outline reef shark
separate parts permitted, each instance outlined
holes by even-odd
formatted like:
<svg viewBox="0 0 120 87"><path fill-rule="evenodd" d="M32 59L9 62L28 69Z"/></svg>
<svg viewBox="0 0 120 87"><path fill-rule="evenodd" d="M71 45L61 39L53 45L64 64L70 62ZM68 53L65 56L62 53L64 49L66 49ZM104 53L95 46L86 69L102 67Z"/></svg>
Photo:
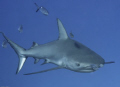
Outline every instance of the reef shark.
<svg viewBox="0 0 120 87"><path fill-rule="evenodd" d="M33 57L35 60L34 64L35 63L37 63L40 59L44 59L46 61L42 64L52 63L58 66L50 69L49 69L37 72L29 73L24 75L37 74L35 73L40 73L52 70L60 69L63 68L71 70L77 72L88 73L93 72L99 69L99 68L104 66L104 64L115 63L113 62L105 62L105 60L99 55L93 51L89 48L82 44L76 41L69 38L65 29L62 23L58 18L57 21L58 27L59 33L59 38L57 40L44 44L40 44L40 45L34 42L33 43L32 47L29 49L25 49L15 43L8 38L7 38L3 32L0 32L14 50L17 54L19 58L19 62L17 72L16 70L16 75L21 70L25 62L28 57Z"/></svg>

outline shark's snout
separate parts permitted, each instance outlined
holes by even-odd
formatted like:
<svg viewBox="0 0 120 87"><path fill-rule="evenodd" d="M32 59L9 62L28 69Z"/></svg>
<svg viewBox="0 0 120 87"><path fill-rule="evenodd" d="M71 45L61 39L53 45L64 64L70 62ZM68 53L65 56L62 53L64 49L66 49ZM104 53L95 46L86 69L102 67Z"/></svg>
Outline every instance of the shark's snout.
<svg viewBox="0 0 120 87"><path fill-rule="evenodd" d="M78 69L77 67L76 70L73 71L84 73L88 73L93 72L104 66L104 64L91 64L81 63ZM75 70L75 67L74 68ZM72 68L71 67L71 69L72 69Z"/></svg>

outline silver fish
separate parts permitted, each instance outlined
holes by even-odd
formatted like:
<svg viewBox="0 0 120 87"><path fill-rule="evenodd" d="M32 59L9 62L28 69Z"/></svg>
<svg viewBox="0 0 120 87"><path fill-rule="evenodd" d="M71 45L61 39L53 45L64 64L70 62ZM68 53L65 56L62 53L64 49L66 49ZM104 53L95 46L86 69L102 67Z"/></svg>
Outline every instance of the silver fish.
<svg viewBox="0 0 120 87"><path fill-rule="evenodd" d="M23 31L23 26L21 24L18 29L18 30L21 34Z"/></svg>
<svg viewBox="0 0 120 87"><path fill-rule="evenodd" d="M58 66L50 69L49 69L37 72L36 72L25 74L26 75L34 74L39 73L45 72L58 69L62 69L63 68L68 69L72 71L84 73L88 73L93 72L104 66L104 64L115 63L113 62L105 62L105 60L99 55L84 45L80 43L77 41L73 40L69 38L65 29L62 23L59 19L57 19L59 32L59 38L57 40L44 44L40 45L34 42L33 43L32 47L29 49L25 49L20 46L12 41L8 38L7 38L3 32L0 32L17 54L19 58L19 63L18 68L16 72L17 74L21 70L25 62L28 57L33 57L35 60L34 64L35 63L37 63L40 59L44 59L45 61L42 65L49 63L51 63L56 65ZM12 58L11 60L13 60Z"/></svg>
<svg viewBox="0 0 120 87"><path fill-rule="evenodd" d="M5 40L3 40L2 45L3 48L6 48L7 47L7 43L9 43Z"/></svg>
<svg viewBox="0 0 120 87"><path fill-rule="evenodd" d="M37 8L36 12L38 12L40 10L42 14L43 14L47 16L49 13L47 9L42 6L40 7L35 3L33 4L35 4Z"/></svg>
<svg viewBox="0 0 120 87"><path fill-rule="evenodd" d="M49 13L46 8L42 7L40 7L40 11L45 15L47 16Z"/></svg>

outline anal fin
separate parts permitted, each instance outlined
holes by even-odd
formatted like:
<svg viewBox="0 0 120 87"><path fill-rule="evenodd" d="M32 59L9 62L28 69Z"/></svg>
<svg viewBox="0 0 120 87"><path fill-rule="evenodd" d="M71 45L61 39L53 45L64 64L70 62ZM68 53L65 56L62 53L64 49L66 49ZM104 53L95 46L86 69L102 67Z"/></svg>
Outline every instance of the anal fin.
<svg viewBox="0 0 120 87"><path fill-rule="evenodd" d="M37 58L33 58L35 59L34 64L38 63L38 62L41 60Z"/></svg>

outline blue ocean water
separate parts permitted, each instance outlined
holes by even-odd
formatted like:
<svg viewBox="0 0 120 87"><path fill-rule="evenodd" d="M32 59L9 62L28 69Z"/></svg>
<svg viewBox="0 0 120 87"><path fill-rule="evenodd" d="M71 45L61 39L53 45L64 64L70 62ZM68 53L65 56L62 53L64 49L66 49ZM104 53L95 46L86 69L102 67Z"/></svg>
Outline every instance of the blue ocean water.
<svg viewBox="0 0 120 87"><path fill-rule="evenodd" d="M38 74L25 76L23 74L42 70L51 68L56 65L51 64L41 65L43 61L42 59L38 64L34 64L34 58L28 58L23 67L21 71L16 75L16 72L18 64L18 57L14 51L9 45L5 48L0 47L0 87L119 87L120 85L119 81L120 75L120 68L119 70L120 62L120 38L119 40L120 34L120 25L119 27L120 19L120 9L119 0L31 0L27 1L23 0L0 0L0 31L4 32L6 36L16 43L23 47L23 48L28 49L32 46L33 41L37 43L42 44L58 39L58 30L57 23L56 19L59 18L62 22L68 34L72 31L74 35L73 39L78 41L82 43L93 50L100 55L107 61L115 61L115 63L113 64L106 65L95 72L91 73L79 73L64 69L61 69L47 72ZM34 3L36 3L40 6L45 7L49 12L50 15L46 16L39 11L36 13L37 8ZM23 25L23 32L19 33L18 29L21 24ZM2 35L0 35L0 40L1 46L4 39Z"/></svg>

